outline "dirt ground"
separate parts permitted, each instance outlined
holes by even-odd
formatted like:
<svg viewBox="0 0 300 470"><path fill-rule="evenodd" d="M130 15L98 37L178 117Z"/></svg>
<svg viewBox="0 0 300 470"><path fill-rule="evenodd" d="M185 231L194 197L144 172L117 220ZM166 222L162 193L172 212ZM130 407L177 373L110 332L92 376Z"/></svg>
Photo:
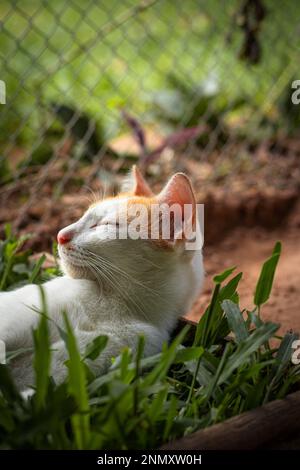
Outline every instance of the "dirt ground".
<svg viewBox="0 0 300 470"><path fill-rule="evenodd" d="M253 308L253 295L262 264L270 255L276 240L282 241L282 253L277 269L272 293L268 303L262 307L262 318L280 323L282 332L292 329L300 333L300 207L299 203L291 215L280 228L271 231L265 228L258 227L250 228L238 228L227 234L224 239L212 245L204 248L204 258L206 273L205 285L202 293L188 316L191 320L198 320L207 305L210 298L213 286L212 278L216 274L231 266L237 266L236 272L242 271L244 273L240 285L239 290L242 308Z"/></svg>

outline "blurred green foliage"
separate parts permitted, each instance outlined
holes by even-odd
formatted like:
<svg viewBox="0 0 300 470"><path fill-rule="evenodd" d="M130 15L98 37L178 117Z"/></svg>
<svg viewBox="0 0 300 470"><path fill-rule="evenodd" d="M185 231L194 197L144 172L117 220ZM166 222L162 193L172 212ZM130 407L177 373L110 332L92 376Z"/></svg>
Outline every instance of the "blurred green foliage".
<svg viewBox="0 0 300 470"><path fill-rule="evenodd" d="M3 24L0 40L1 79L7 83L7 105L1 109L0 149L7 145L8 137L13 137L16 144L20 143L30 149L41 131L45 134L51 114L51 103L59 103L92 116L99 130L97 135L100 141L116 134L120 128L119 109L124 106L137 116L143 116L143 122L153 122L158 96L174 96L174 85L179 85L178 92L182 96L188 89L188 94L177 109L176 123L181 120L186 125L196 121L203 116L208 103L198 99L201 85L211 79L216 81L218 91L210 100L213 104L212 115L207 117L215 123L219 112L225 109L236 117L250 115L250 131L265 118L273 115L278 99L286 90L287 84L297 71L297 49L290 37L298 24L297 5L293 2L265 1L266 13L259 36L262 46L262 59L254 66L239 60L238 55L242 41L241 32L231 24L240 4L239 0L231 0L221 5L215 0L209 2L190 0L185 2L160 0L143 11L132 10L140 4L139 0L90 2L86 0L73 0L67 3L57 0L50 2L15 1L13 8L11 2L4 0L0 6L0 20ZM124 21L130 10L134 13ZM283 121L287 114L279 113ZM237 101L242 105L236 109ZM195 102L191 93L194 89ZM174 81L170 85L170 75Z"/></svg>

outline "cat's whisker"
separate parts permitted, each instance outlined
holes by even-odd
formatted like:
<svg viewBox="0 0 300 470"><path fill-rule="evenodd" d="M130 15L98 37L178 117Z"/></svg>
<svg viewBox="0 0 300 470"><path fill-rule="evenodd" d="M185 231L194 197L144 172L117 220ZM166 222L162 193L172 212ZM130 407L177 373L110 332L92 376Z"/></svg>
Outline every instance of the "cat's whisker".
<svg viewBox="0 0 300 470"><path fill-rule="evenodd" d="M100 270L98 266L91 263L91 268L93 268L93 270L97 272L105 278L110 286L112 286L120 295L124 301L128 300L129 302L133 303L136 308L144 315L144 312L141 306L140 306L136 303L134 301L131 297L126 295L117 285L114 278L113 279L112 273L106 272L108 271L104 269ZM131 314L132 312L126 302L126 306Z"/></svg>
<svg viewBox="0 0 300 470"><path fill-rule="evenodd" d="M93 190L90 186L86 185L84 185L83 189L86 190L90 193L91 197L91 198L86 195L87 199L88 198L91 205L96 203L102 200L103 198L103 189L101 195L100 190L99 188L99 194Z"/></svg>
<svg viewBox="0 0 300 470"><path fill-rule="evenodd" d="M99 292L98 303L100 304L101 302L103 290L103 283L101 277L97 276L97 270L93 267L91 263L89 263L86 259L87 264L94 274L95 279L99 287Z"/></svg>
<svg viewBox="0 0 300 470"><path fill-rule="evenodd" d="M115 279L115 274L118 274L135 285L140 287L151 295L147 296L147 306L152 305L155 309L155 300L153 297L159 298L162 303L167 307L172 307L172 304L169 300L162 298L160 292L148 286L137 279L108 260L97 254L96 254L89 250L80 248L76 252L82 261L93 265L93 271L95 275L95 268L100 277L106 275L106 280L114 289L118 291L121 296L122 293L122 298L130 303L144 315L145 306L140 299L144 297L137 293L136 294L133 288L128 295L128 285L121 291L117 286L119 282L120 285L120 279Z"/></svg>
<svg viewBox="0 0 300 470"><path fill-rule="evenodd" d="M161 298L161 294L159 291L155 290L141 282L116 266L107 260L98 255L96 255L88 250L89 255L95 259L97 263L101 265L102 268L104 264L112 270L114 270L128 280L139 286L147 291L151 294L160 299L161 302L167 307L173 307L173 303L169 299L165 298ZM151 304L152 302L153 308L155 305L155 300L151 296L146 300ZM139 298L138 294L136 298Z"/></svg>
<svg viewBox="0 0 300 470"><path fill-rule="evenodd" d="M99 257L97 258L98 264L93 264L97 269L101 276L105 270L106 275L110 275L113 280L113 288L117 289L120 293L124 294L128 301L132 303L144 316L145 306L140 300L143 297L137 293L135 294L133 289L128 295L127 291L128 287L127 284L125 289L124 287L124 291L120 291L117 287L118 282L120 285L120 280L118 279L116 280L114 275L109 268L109 264L105 263L101 263L99 267ZM141 283L138 284L142 287L150 290L151 294L157 294L157 292ZM149 306L149 303L155 306L155 300L149 296L146 300ZM120 273L124 275L130 280L135 280L131 276L127 276L127 273L122 272ZM166 301L162 300L162 302L171 306L171 303ZM119 270L118 273L120 274ZM101 266L101 271L100 269Z"/></svg>

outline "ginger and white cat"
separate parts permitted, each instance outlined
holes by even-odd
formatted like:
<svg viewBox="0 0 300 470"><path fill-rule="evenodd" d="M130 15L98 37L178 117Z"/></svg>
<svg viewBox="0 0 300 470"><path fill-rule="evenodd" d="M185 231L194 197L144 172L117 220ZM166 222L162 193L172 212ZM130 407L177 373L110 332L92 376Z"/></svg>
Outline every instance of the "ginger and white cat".
<svg viewBox="0 0 300 470"><path fill-rule="evenodd" d="M56 324L63 328L62 312L66 311L75 333L81 351L98 335L108 335L108 345L98 359L90 364L96 375L103 373L111 363L111 358L118 355L123 346L128 346L135 350L139 335L145 335L145 355L158 353L166 342L179 317L187 312L202 286L204 274L201 250L190 251L184 250L184 240L120 239L110 236L116 229L116 215L122 214L128 205L143 204L149 211L152 204L192 204L195 219L195 200L190 181L185 175L179 173L173 176L159 195L154 195L137 168L133 167L131 176L132 188L116 197L104 199L92 205L78 221L61 230L58 235L59 253L64 275L43 284L49 317L55 321L49 321L52 355L51 374L56 382L61 382L67 374L66 365L67 353L65 345L59 334ZM37 325L41 316L33 309L41 309L40 291L36 285L28 285L14 291L0 293L0 339L5 342L7 351L12 351L21 348L31 348L33 344L32 331ZM16 358L12 365L12 373L17 385L22 390L35 384L32 363L32 352Z"/></svg>

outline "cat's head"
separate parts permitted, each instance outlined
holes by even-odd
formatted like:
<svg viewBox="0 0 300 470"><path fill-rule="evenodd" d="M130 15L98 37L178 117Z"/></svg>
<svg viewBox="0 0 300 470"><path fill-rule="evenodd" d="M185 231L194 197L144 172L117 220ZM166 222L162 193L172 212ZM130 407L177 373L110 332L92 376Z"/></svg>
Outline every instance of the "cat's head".
<svg viewBox="0 0 300 470"><path fill-rule="evenodd" d="M175 174L158 195L154 195L138 169L133 167L130 177L126 182L124 191L117 196L104 199L92 204L82 217L76 222L62 229L58 234L59 253L63 270L68 275L75 278L95 279L104 288L126 296L138 291L145 299L150 296L153 289L159 289L162 296L174 290L183 288L178 283L186 285L186 280L191 284L182 289L190 293L197 289L203 275L201 250L187 250L187 233L193 235L197 220L195 197L189 178L181 173ZM194 260L198 260L198 272Z"/></svg>

